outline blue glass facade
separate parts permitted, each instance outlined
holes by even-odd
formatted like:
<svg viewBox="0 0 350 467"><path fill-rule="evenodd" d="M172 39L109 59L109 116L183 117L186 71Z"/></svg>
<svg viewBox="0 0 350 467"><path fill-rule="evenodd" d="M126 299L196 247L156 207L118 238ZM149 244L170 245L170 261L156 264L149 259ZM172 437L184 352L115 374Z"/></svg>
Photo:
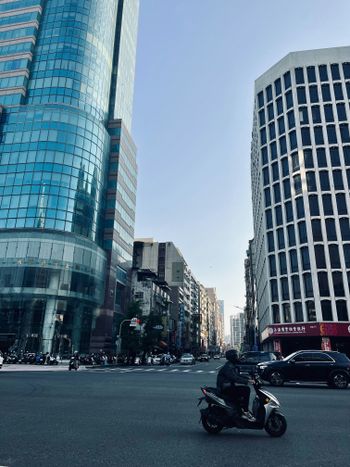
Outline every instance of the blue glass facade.
<svg viewBox="0 0 350 467"><path fill-rule="evenodd" d="M108 130L110 103L115 101L115 89L112 85L112 70L123 65L114 63L119 48L117 28L123 24L123 17L118 20L118 0L19 0L0 4L0 234L3 241L21 233L21 248L16 250L17 266L13 265L5 250L0 252L4 267L0 268L0 283L14 284L17 295L10 297L4 288L0 296L0 349L2 340L24 350L64 351L68 347L88 351L91 332L104 302L104 289L108 251L104 239L106 200L111 140ZM77 239L84 238L81 252L65 264L59 262L50 265L45 288L36 276L43 263L28 259L27 255L33 235L37 236L38 232L52 245L52 252L61 244L75 252ZM79 280L86 285L82 289L85 312L79 312L85 324L72 324L72 315L64 310L79 308L76 294L77 280L72 277L84 268L84 262L91 265ZM85 258L85 254L91 258L98 255L104 265L96 269ZM35 333L26 311L40 308L36 315ZM130 246L133 239L133 215L130 219L127 239ZM11 307L18 310L18 326L14 325ZM31 283L24 279L31 271L35 279ZM121 205L120 216L126 218L130 213L123 210ZM98 283L99 293L86 293L86 290L96 289ZM65 270L72 270L70 277L64 279ZM23 338L22 331L31 336L29 341ZM136 47L136 35L133 40Z"/></svg>

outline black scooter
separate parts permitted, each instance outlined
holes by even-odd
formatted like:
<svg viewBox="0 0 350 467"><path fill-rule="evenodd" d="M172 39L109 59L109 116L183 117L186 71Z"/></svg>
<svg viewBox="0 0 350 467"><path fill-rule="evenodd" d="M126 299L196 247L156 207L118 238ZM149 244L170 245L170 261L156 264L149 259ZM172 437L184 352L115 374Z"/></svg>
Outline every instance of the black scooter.
<svg viewBox="0 0 350 467"><path fill-rule="evenodd" d="M73 357L72 357L69 362L69 366L68 367L69 371L71 371L73 369L77 371L79 367L79 360Z"/></svg>
<svg viewBox="0 0 350 467"><path fill-rule="evenodd" d="M223 396L216 388L206 387L201 388L202 392L205 395L199 399L198 407L204 399L208 404L208 407L200 410L201 414L201 421L204 429L211 434L216 434L225 428L252 429L265 429L268 434L273 437L279 437L283 435L287 428L287 423L285 417L279 410L280 404L276 397L267 391L262 389L260 381L256 378L253 385L256 395L253 403L252 412L255 420L251 421L241 417L242 413L240 406Z"/></svg>

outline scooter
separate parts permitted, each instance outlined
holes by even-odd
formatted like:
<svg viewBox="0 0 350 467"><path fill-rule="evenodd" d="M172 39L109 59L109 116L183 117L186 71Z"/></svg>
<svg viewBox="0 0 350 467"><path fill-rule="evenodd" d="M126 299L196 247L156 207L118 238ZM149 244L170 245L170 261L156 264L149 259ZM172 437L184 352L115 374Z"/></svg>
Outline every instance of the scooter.
<svg viewBox="0 0 350 467"><path fill-rule="evenodd" d="M220 392L215 388L209 387L202 387L201 389L204 396L199 399L198 406L205 400L208 404L208 407L200 410L202 426L209 434L216 434L225 428L252 429L264 429L271 437L281 437L285 432L287 428L287 423L285 417L280 411L280 404L277 398L268 391L261 389L261 383L258 379L254 379L253 387L254 387L256 394L255 398L253 402L252 413L255 419L251 421L241 417L242 412L240 406L236 403L222 396Z"/></svg>
<svg viewBox="0 0 350 467"><path fill-rule="evenodd" d="M70 372L73 369L77 371L79 367L79 363L78 359L76 359L72 357L69 362L69 366L68 368Z"/></svg>

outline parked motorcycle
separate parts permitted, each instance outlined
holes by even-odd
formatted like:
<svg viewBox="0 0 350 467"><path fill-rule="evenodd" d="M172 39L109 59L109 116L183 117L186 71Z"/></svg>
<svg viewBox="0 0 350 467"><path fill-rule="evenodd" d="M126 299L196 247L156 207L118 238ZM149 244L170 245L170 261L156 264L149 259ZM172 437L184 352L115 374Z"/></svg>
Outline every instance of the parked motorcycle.
<svg viewBox="0 0 350 467"><path fill-rule="evenodd" d="M68 366L69 371L73 370L77 371L79 367L79 360L73 357L72 357L69 362L69 368Z"/></svg>
<svg viewBox="0 0 350 467"><path fill-rule="evenodd" d="M261 389L261 384L259 380L255 379L253 384L256 394L253 404L252 413L255 419L251 421L241 417L241 411L240 406L236 403L223 396L216 388L206 387L201 388L202 392L205 395L199 399L198 407L204 399L208 404L208 407L200 410L201 414L201 421L204 429L211 434L216 434L225 428L254 429L264 429L271 437L279 437L283 435L287 428L287 423L285 417L280 411L280 404L277 398L268 391Z"/></svg>

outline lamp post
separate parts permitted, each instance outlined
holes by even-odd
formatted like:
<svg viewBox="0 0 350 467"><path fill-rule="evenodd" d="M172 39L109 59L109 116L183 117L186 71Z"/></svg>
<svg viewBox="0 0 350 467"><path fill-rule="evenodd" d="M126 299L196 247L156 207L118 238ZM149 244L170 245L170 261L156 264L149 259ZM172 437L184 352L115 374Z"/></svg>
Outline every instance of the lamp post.
<svg viewBox="0 0 350 467"><path fill-rule="evenodd" d="M132 327L136 327L139 323L139 321L137 318L134 318L130 319L125 319L121 321L119 328L119 330L116 342L117 350L117 362L118 360L118 355L121 350L122 346L122 338L121 333L122 327L124 323L128 322L131 324L128 326Z"/></svg>

